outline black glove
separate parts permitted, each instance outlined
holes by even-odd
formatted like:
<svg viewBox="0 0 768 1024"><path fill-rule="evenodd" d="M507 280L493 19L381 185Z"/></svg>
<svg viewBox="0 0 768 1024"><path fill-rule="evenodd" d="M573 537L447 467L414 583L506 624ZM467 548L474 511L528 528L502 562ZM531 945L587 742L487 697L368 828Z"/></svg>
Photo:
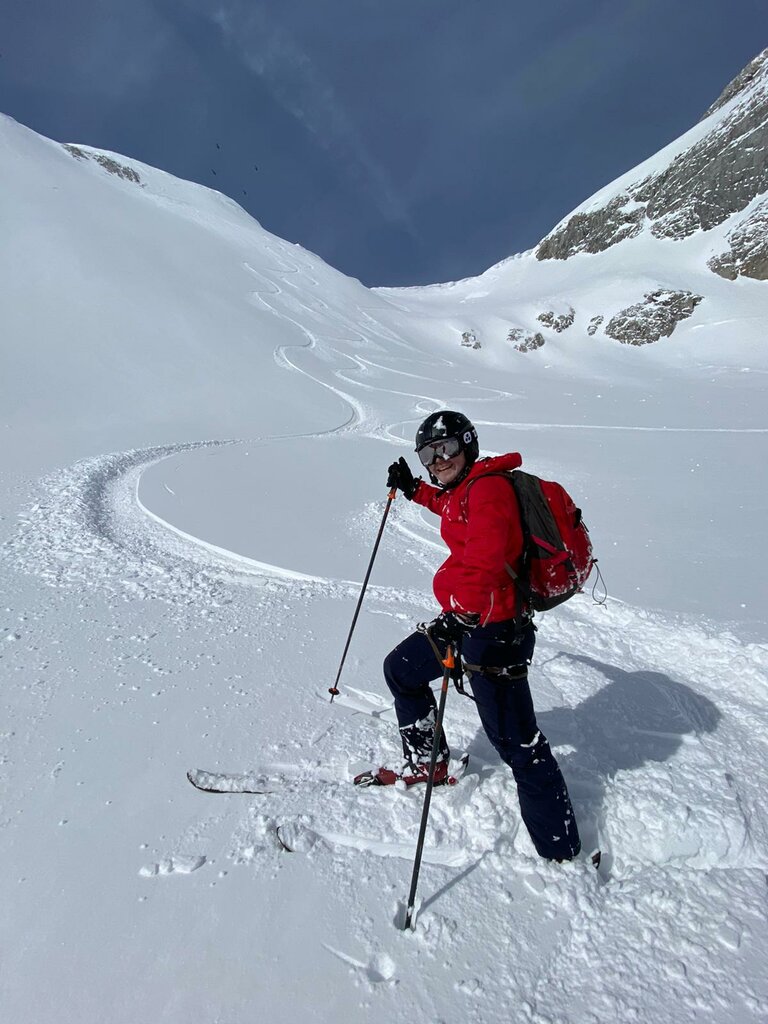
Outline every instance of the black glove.
<svg viewBox="0 0 768 1024"><path fill-rule="evenodd" d="M454 646L479 625L480 616L474 613L464 614L459 614L451 612L444 612L430 623L425 625L425 629L435 641L440 642Z"/></svg>
<svg viewBox="0 0 768 1024"><path fill-rule="evenodd" d="M408 500L412 500L421 478L414 477L404 457L401 456L398 461L390 465L388 472L387 487L399 489Z"/></svg>

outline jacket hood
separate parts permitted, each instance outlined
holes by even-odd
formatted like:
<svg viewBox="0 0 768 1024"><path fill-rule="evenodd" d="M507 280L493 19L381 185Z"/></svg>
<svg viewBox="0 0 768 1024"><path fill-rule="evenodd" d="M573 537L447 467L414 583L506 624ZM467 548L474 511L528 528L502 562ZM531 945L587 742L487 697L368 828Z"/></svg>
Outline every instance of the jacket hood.
<svg viewBox="0 0 768 1024"><path fill-rule="evenodd" d="M504 455L479 459L462 475L450 483L444 486L429 472L431 483L444 491L452 490L460 486L467 481L489 473L514 470L522 465L522 458L519 453L509 453Z"/></svg>
<svg viewBox="0 0 768 1024"><path fill-rule="evenodd" d="M522 464L522 458L520 454L515 452L493 457L488 457L476 460L470 471L464 479L472 479L490 473L507 472L519 468Z"/></svg>

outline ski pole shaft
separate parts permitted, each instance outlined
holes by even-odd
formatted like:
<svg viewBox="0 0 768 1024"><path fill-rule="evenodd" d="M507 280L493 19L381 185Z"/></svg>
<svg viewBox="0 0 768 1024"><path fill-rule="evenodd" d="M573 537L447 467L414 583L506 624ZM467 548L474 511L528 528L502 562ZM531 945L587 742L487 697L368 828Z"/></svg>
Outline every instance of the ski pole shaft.
<svg viewBox="0 0 768 1024"><path fill-rule="evenodd" d="M392 502L397 494L394 486L388 494L386 506L374 545L370 561L363 582L361 591L353 617L351 625L333 687L329 688L332 703L335 696L339 694L338 684L361 607L378 549Z"/></svg>
<svg viewBox="0 0 768 1024"><path fill-rule="evenodd" d="M436 720L427 782L423 805L421 821L403 930L412 929L417 887L434 781L435 770L442 733L442 726L449 682L455 663L453 647L449 645L443 662L444 670Z"/></svg>

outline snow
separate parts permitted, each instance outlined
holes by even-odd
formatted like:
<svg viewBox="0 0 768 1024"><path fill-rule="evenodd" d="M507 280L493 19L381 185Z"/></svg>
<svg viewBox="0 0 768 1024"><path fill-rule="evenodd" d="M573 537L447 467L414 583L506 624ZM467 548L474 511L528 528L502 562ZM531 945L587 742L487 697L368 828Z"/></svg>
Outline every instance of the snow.
<svg viewBox="0 0 768 1024"><path fill-rule="evenodd" d="M17 1024L181 1022L453 1022L765 1021L767 818L765 807L768 665L762 537L766 513L766 284L725 281L706 270L706 258L730 225L675 243L639 236L603 254L543 265L525 253L472 280L435 288L368 290L295 245L272 236L224 197L114 154L141 179L127 181L6 119L0 119L4 203L0 269L2 542L0 788L2 1017ZM602 865L541 863L521 825L513 783L480 730L472 703L450 692L445 726L455 754L470 752L467 775L433 795L414 932L400 930L423 798L413 789L355 790L349 782L356 768L397 754L395 728L380 665L388 650L435 609L429 582L442 550L435 520L400 497L394 503L335 702L328 698L386 498L386 466L401 453L417 468L411 437L424 415L447 406L471 416L486 454L520 450L526 469L561 481L584 507L610 595L604 606L585 595L540 618L532 681L538 716L567 777L586 849L602 847ZM587 323L658 287L690 288L706 298L671 338L639 350L586 334ZM577 309L575 325L527 356L510 351L506 331L557 305ZM268 794L197 793L184 777L190 767L271 779ZM461 348L461 332L474 329L483 348Z"/></svg>

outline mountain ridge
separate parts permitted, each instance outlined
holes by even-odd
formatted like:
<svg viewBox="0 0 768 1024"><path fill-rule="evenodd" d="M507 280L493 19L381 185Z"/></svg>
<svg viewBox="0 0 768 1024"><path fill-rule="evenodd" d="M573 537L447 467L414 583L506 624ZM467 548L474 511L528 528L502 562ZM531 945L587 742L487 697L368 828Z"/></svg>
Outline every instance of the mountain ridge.
<svg viewBox="0 0 768 1024"><path fill-rule="evenodd" d="M729 83L698 124L662 150L593 195L559 223L535 248L537 260L566 259L578 253L598 253L648 230L655 238L681 240L698 231L707 231L726 222L736 214L743 214L754 200L768 191L768 162L764 159L768 146L768 48L758 55ZM734 278L742 274L764 281L768 275L768 238L755 253L755 236L765 217L767 209L761 204L750 227L745 228L752 248L745 245L741 222L730 222L730 267Z"/></svg>

